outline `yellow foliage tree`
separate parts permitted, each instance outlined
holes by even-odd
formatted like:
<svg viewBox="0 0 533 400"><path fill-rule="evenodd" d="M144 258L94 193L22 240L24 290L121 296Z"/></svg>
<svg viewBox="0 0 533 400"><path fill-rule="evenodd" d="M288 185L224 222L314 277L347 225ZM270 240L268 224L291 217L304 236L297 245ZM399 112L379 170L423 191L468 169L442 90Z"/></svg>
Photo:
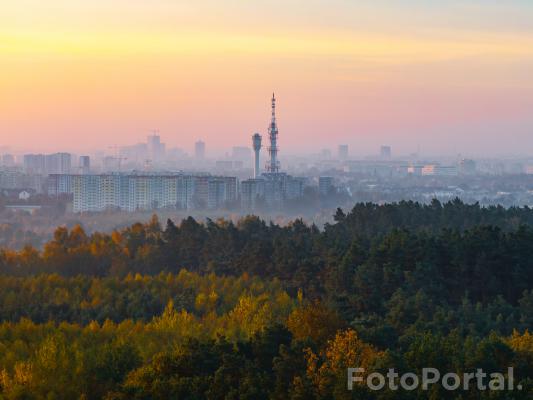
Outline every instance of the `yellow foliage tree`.
<svg viewBox="0 0 533 400"><path fill-rule="evenodd" d="M339 331L333 339L329 340L326 347L320 354L316 354L309 349L306 350L307 368L307 376L312 383L317 393L325 398L337 388L343 388L339 392L346 392L346 380L348 368L363 368L367 371L371 370L376 361L385 355L371 345L364 342L359 338L355 330L349 329L343 331Z"/></svg>
<svg viewBox="0 0 533 400"><path fill-rule="evenodd" d="M319 346L325 344L327 340L333 337L339 329L343 327L344 323L340 317L334 312L325 307L319 302L303 305L297 308L289 315L287 323L288 328L292 333L294 338L298 340L311 339Z"/></svg>
<svg viewBox="0 0 533 400"><path fill-rule="evenodd" d="M522 352L529 353L533 356L533 336L527 329L522 336L516 329L508 340L508 343L513 350L518 352Z"/></svg>

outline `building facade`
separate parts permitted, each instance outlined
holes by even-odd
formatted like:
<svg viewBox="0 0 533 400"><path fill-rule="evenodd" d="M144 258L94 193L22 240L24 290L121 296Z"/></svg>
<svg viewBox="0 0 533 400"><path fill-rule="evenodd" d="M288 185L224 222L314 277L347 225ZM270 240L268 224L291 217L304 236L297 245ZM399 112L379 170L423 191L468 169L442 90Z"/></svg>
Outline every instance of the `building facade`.
<svg viewBox="0 0 533 400"><path fill-rule="evenodd" d="M65 194L72 194L72 175L66 174L50 174L47 179L47 190L48 196L55 197Z"/></svg>
<svg viewBox="0 0 533 400"><path fill-rule="evenodd" d="M200 176L177 174L104 174L100 175L72 175L73 211L77 213L82 212L96 212L114 209L124 210L130 212L166 208L188 209L193 208L207 208L214 209L223 207L237 198L237 179L232 177Z"/></svg>
<svg viewBox="0 0 533 400"><path fill-rule="evenodd" d="M285 174L287 173L265 173L256 179L249 179L241 182L241 208L248 210L253 210L260 204L272 209L282 208L287 200L302 198L306 181L305 178L295 177Z"/></svg>
<svg viewBox="0 0 533 400"><path fill-rule="evenodd" d="M334 188L334 178L332 177L326 176L322 176L320 177L319 178L319 183L318 185L319 189L319 193L321 196L325 196L329 195Z"/></svg>

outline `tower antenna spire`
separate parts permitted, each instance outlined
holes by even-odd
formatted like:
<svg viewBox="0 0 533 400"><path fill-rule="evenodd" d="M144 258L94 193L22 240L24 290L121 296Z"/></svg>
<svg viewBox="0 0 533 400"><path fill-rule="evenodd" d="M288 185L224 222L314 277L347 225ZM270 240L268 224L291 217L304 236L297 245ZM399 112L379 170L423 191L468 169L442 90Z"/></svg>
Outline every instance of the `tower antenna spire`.
<svg viewBox="0 0 533 400"><path fill-rule="evenodd" d="M271 121L268 129L270 142L270 145L268 149L270 157L270 161L267 167L267 171L271 173L279 173L279 162L277 158L278 149L277 145L277 141L278 131L275 112L276 106L276 102L275 95L273 92L272 97L272 103L271 101L272 112Z"/></svg>

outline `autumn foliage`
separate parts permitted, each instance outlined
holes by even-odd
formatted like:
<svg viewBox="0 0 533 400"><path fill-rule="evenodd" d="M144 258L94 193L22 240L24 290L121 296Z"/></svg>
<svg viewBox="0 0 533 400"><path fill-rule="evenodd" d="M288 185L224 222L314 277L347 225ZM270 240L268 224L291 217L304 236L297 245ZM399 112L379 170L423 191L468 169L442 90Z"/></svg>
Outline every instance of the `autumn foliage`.
<svg viewBox="0 0 533 400"><path fill-rule="evenodd" d="M457 202L423 205L408 202L387 205L359 204L349 213L338 210L333 223L320 228L297 219L284 227L249 216L236 223L222 220L201 223L190 217L177 224L170 220L163 227L157 218L109 233L86 233L81 226L57 228L53 239L40 250L27 245L21 250L0 249L0 399L109 399L305 400L384 399L530 399L533 395L533 272L533 211L529 209L482 208ZM509 396L472 391L452 394L437 386L427 392L371 391L363 385L347 390L347 369L351 367L362 367L369 373L395 367L398 371L419 373L425 366L459 374L482 368L489 373L515 368L515 383L524 389Z"/></svg>

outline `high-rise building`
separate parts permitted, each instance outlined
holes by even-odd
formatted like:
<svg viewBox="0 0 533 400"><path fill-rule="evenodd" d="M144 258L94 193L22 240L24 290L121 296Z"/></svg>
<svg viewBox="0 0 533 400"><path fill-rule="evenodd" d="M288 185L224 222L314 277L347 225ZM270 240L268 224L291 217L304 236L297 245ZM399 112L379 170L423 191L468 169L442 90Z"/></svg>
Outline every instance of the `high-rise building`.
<svg viewBox="0 0 533 400"><path fill-rule="evenodd" d="M392 155L391 147L386 145L382 145L380 149L380 157L384 159L390 159Z"/></svg>
<svg viewBox="0 0 533 400"><path fill-rule="evenodd" d="M71 155L68 153L56 153L50 154L45 156L45 164L46 174L69 174L71 171Z"/></svg>
<svg viewBox="0 0 533 400"><path fill-rule="evenodd" d="M306 182L306 178L300 177L293 177L287 174L285 185L285 199L291 200L300 198L303 196L305 184Z"/></svg>
<svg viewBox="0 0 533 400"><path fill-rule="evenodd" d="M101 179L102 175L76 175L72 177L73 203L73 212L91 212L104 210L102 198Z"/></svg>
<svg viewBox="0 0 533 400"><path fill-rule="evenodd" d="M202 160L205 158L206 150L205 142L204 142L201 140L200 140L195 143L195 158L198 160Z"/></svg>
<svg viewBox="0 0 533 400"><path fill-rule="evenodd" d="M79 159L79 165L80 173L83 174L89 174L90 172L90 157L88 156L80 156Z"/></svg>
<svg viewBox="0 0 533 400"><path fill-rule="evenodd" d="M142 210L169 208L187 209L192 208L208 208L213 209L222 207L236 200L237 196L237 181L235 177L200 176L177 174L116 174L88 175L72 175L73 212L95 212L110 209L120 209L131 212Z"/></svg>
<svg viewBox="0 0 533 400"><path fill-rule="evenodd" d="M197 209L203 209L207 208L208 203L209 189L209 176L198 176L195 180L195 190L193 196L193 207Z"/></svg>
<svg viewBox="0 0 533 400"><path fill-rule="evenodd" d="M154 162L158 162L163 160L165 156L165 152L166 148L165 144L160 142L160 136L154 133L154 134L147 136L147 145L148 155L150 159Z"/></svg>
<svg viewBox="0 0 533 400"><path fill-rule="evenodd" d="M322 196L326 196L330 194L334 187L334 178L332 177L326 176L323 176L319 177L319 194Z"/></svg>
<svg viewBox="0 0 533 400"><path fill-rule="evenodd" d="M46 174L45 158L45 154L25 154L23 157L23 163L24 169L27 173L34 174Z"/></svg>
<svg viewBox="0 0 533 400"><path fill-rule="evenodd" d="M6 167L10 167L15 165L15 159L13 155L11 154L3 154L1 160L1 165Z"/></svg>
<svg viewBox="0 0 533 400"><path fill-rule="evenodd" d="M43 175L28 173L16 167L4 167L0 169L0 189L14 189L31 190L37 193L42 193L45 184Z"/></svg>
<svg viewBox="0 0 533 400"><path fill-rule="evenodd" d="M263 179L249 179L241 182L241 208L245 210L253 210L257 208L259 201L264 200L265 180Z"/></svg>
<svg viewBox="0 0 533 400"><path fill-rule="evenodd" d="M344 160L348 159L349 155L349 149L348 145L344 144L338 146L338 158L342 160Z"/></svg>
<svg viewBox="0 0 533 400"><path fill-rule="evenodd" d="M285 193L284 174L276 173L270 174L269 173L261 175L264 179L264 197L265 205L271 208L278 209L283 207L285 198Z"/></svg>
<svg viewBox="0 0 533 400"><path fill-rule="evenodd" d="M208 190L207 207L210 209L215 209L221 207L224 203L226 199L226 185L223 179L215 179L217 178L208 180Z"/></svg>
<svg viewBox="0 0 533 400"><path fill-rule="evenodd" d="M177 202L176 207L182 209L190 209L194 207L193 198L196 188L196 181L195 176L187 175L182 176L178 176L177 181Z"/></svg>
<svg viewBox="0 0 533 400"><path fill-rule="evenodd" d="M72 175L68 174L50 174L47 178L47 190L48 196L55 197L66 194L72 194Z"/></svg>
<svg viewBox="0 0 533 400"><path fill-rule="evenodd" d="M241 182L241 203L243 208L248 209L253 209L257 202L257 198L260 198L264 205L274 209L283 207L286 201L301 198L303 195L306 178L293 177L284 173L265 173L256 179L249 179Z"/></svg>

